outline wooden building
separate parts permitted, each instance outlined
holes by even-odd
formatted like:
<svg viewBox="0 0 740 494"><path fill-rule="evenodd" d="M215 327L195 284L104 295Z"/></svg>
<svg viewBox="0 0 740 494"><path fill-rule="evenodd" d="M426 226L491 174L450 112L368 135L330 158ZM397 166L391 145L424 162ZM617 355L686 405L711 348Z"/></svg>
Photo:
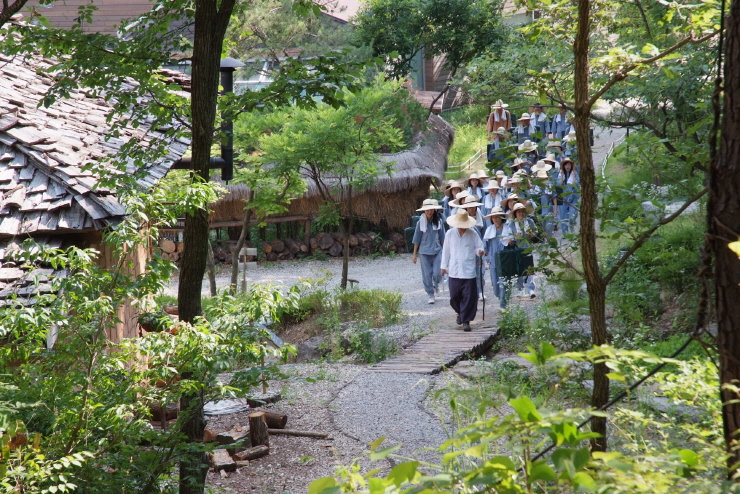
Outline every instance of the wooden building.
<svg viewBox="0 0 740 494"><path fill-rule="evenodd" d="M126 127L117 138L109 137L110 125L105 121L112 109L110 104L99 98L89 97L83 89L77 90L47 108L38 104L53 83L48 73L54 61L37 56L29 58L0 56L0 264L0 305L24 303L33 304L37 295L51 289L51 285L31 283L35 277L42 276L43 280L65 274L46 266L36 269L28 269L13 263L9 256L26 238L56 248L70 246L97 248L101 253L98 261L103 268L113 267L117 260L111 257L111 249L102 243L102 230L120 223L128 214L114 191L98 186L98 176L83 168L88 163L99 163L106 167L105 159L115 154L125 142L135 138L142 146L165 137L144 121L136 128ZM189 141L182 140L169 143L169 153L163 160L138 168L129 162L126 172L140 174L140 185L152 188L189 147ZM114 342L137 335L136 313L130 303L119 309L119 317L123 322L108 330L108 338ZM143 247L129 254L135 275L142 273L150 253Z"/></svg>
<svg viewBox="0 0 740 494"><path fill-rule="evenodd" d="M447 156L454 137L454 130L450 124L437 115L431 115L425 132L416 135L409 150L397 153L379 155L378 160L393 163L391 176L382 175L375 184L361 193L356 193L352 208L359 217L377 225L383 225L393 229L401 229L409 226L410 219L423 200L429 197L432 185L441 186L447 166ZM248 195L248 188L243 185L229 185L225 187L230 192L210 207L212 211L209 220L212 227L241 226L244 215L245 199ZM283 214L270 217L268 222L291 221L299 221L316 216L323 201L314 182L308 181L306 194L287 205L288 210Z"/></svg>

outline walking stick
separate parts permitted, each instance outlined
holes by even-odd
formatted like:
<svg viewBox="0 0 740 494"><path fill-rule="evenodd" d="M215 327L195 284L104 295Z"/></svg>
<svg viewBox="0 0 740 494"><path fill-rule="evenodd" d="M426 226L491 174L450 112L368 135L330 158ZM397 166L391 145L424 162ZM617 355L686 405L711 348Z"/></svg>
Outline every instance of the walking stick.
<svg viewBox="0 0 740 494"><path fill-rule="evenodd" d="M485 304L486 298L483 287L484 287L483 283L484 277L483 256L478 256L480 268L479 269L480 282L482 298L483 305L482 306L482 320L485 321Z"/></svg>

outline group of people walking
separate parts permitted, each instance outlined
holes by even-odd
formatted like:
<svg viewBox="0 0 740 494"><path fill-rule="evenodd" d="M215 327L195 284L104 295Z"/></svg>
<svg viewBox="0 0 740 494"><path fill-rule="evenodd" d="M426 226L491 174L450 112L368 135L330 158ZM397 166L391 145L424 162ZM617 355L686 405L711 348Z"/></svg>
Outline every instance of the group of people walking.
<svg viewBox="0 0 740 494"><path fill-rule="evenodd" d="M470 174L464 181L450 180L445 187L443 200L426 199L417 211L422 213L414 231L412 261L421 265L423 286L430 304L435 303L435 296L442 288L442 278L447 276L451 305L457 314L457 322L468 332L477 312L478 300L484 296L486 281L485 270L489 273L492 293L499 299L500 310L506 310L514 288L518 289L521 296L536 298L536 287L530 270L511 275L510 270L502 269L501 260L515 258L502 251L516 250L532 263L531 248L560 230L565 234L571 233L575 227L580 196L580 182L577 164L574 160L575 138L572 126L566 128L562 119L555 118L550 121L533 105L533 115L524 114L518 118L525 138L516 146L517 156L507 164L496 163L491 176L484 170ZM507 129L511 122L510 113L493 111L486 126L489 130L496 125ZM541 135L535 129L545 129L549 138L533 140ZM494 108L502 110L507 106L498 101ZM498 136L498 128L491 135Z"/></svg>

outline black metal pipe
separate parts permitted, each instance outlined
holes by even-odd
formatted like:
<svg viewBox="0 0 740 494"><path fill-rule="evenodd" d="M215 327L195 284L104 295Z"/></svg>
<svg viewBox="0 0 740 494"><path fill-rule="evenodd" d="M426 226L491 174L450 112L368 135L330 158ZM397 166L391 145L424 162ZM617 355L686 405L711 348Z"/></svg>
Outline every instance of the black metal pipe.
<svg viewBox="0 0 740 494"><path fill-rule="evenodd" d="M222 127L225 137L222 141L221 148L221 157L224 163L221 169L221 178L225 183L233 179L233 122L230 115L225 112L222 115L223 122ZM226 94L233 93L233 75L235 70L245 64L228 57L221 60L220 68L221 78L222 94Z"/></svg>

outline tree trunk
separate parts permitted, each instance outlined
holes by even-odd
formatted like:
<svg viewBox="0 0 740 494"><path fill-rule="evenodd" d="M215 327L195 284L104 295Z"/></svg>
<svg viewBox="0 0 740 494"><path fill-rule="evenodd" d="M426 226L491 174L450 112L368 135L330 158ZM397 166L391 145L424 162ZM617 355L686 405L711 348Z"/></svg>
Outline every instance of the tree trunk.
<svg viewBox="0 0 740 494"><path fill-rule="evenodd" d="M210 289L210 293L211 297L215 297L217 295L216 274L216 269L213 250L210 242L207 242L207 268L209 280Z"/></svg>
<svg viewBox="0 0 740 494"><path fill-rule="evenodd" d="M286 425L289 417L285 414L273 412L264 412L265 416L265 421L268 428L277 429L284 429Z"/></svg>
<svg viewBox="0 0 740 494"><path fill-rule="evenodd" d="M589 104L589 47L590 25L590 0L578 0L578 24L574 50L575 67L574 78L575 98L574 117L581 179L580 242L583 267L589 295L592 341L593 345L602 345L607 343L607 333L605 311L606 285L600 273L596 248L595 214L598 203L595 172L589 135L591 108ZM609 381L606 375L608 371L605 364L596 364L594 368L594 385L591 406L598 409L609 401ZM606 419L602 417L594 417L591 421L592 431L599 433L602 437L591 440L591 448L595 451L605 451L607 447Z"/></svg>
<svg viewBox="0 0 740 494"><path fill-rule="evenodd" d="M214 131L220 73L220 58L224 36L236 0L195 0L194 38L192 64L191 116L192 132L192 165L195 173L207 180L210 174L209 163ZM184 236L185 247L178 290L179 320L190 323L202 313L201 292L208 248L208 213L204 208L186 217ZM200 494L204 492L204 485L209 462L205 451L195 448L181 459L179 473L179 494ZM198 443L204 435L205 421L203 414L203 399L198 393L182 395L180 408L187 411L187 419L183 422L182 429L190 443ZM183 379L196 379L199 377L183 373Z"/></svg>
<svg viewBox="0 0 740 494"><path fill-rule="evenodd" d="M717 324L717 345L720 363L719 376L721 385L730 384L739 385L740 375L740 309L740 261L737 254L729 250L726 239L736 241L740 235L740 197L736 194L740 179L740 0L733 0L726 24L727 32L724 77L724 117L719 151L710 173L710 198L708 212L708 226L715 258L715 281ZM740 462L740 435L740 405L737 394L723 388L721 394L724 435L728 457L729 479L737 475Z"/></svg>
<svg viewBox="0 0 740 494"><path fill-rule="evenodd" d="M249 223L251 219L252 213L250 205L254 198L254 191L250 188L246 204L246 208L243 222L240 234L235 249L232 253L232 268L230 284L230 293L235 296L237 288L239 268L238 270L239 253L245 244L249 229Z"/></svg>

